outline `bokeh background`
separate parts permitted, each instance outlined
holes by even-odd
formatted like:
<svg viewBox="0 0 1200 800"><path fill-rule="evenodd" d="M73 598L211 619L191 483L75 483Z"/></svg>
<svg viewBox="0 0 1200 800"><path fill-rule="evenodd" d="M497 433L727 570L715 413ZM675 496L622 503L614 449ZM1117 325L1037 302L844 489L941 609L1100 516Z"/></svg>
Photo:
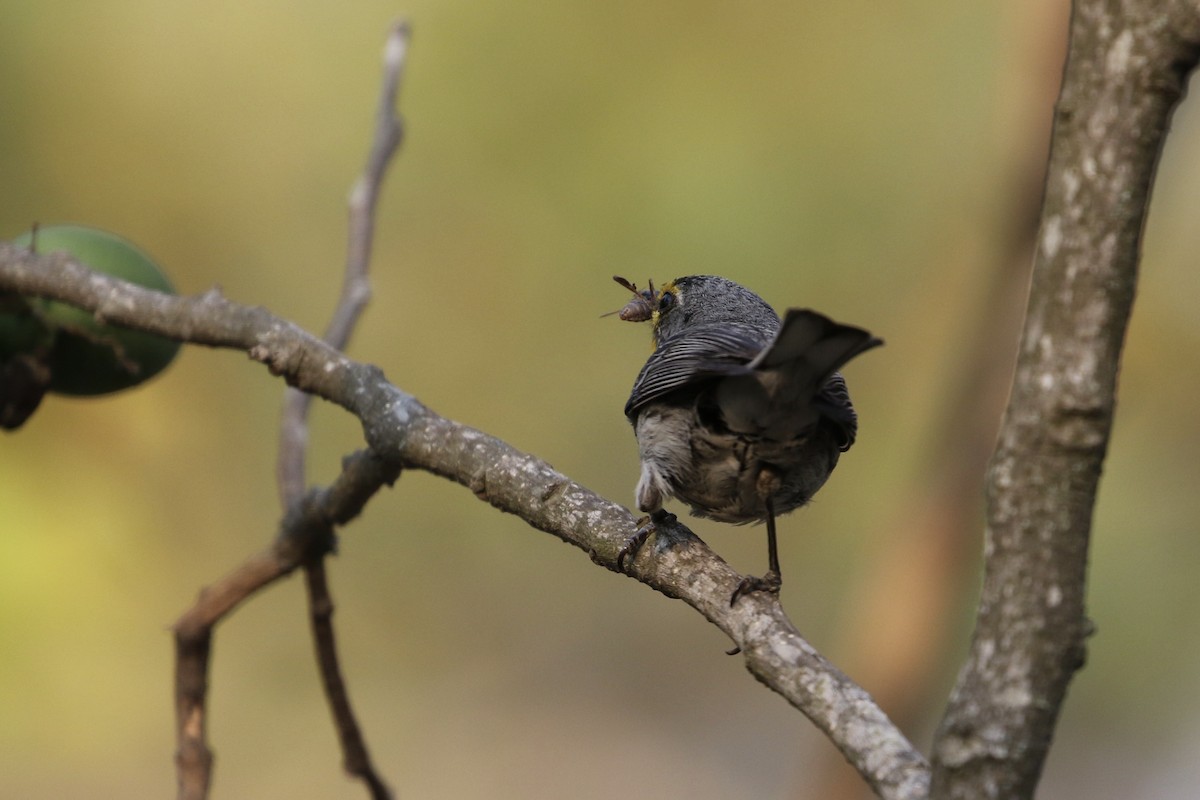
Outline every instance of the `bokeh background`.
<svg viewBox="0 0 1200 800"><path fill-rule="evenodd" d="M889 342L847 370L862 421L859 442L814 504L782 522L783 604L812 641L877 696L924 748L966 645L979 570L982 471L1013 346L1051 108L1061 67L1067 10L1062 2L839 4L668 2L151 3L6 2L0 42L0 236L14 236L33 222L85 222L125 234L157 257L186 294L214 287L320 331L339 287L347 193L365 157L389 22L406 14L416 28L402 100L408 135L381 199L372 305L350 350L443 414L499 435L611 498L630 500L638 465L621 405L648 348L648 330L599 316L625 303L613 273L638 281L712 271L745 282L778 306L804 305L870 328ZM331 570L345 670L377 763L407 798L852 798L856 781L808 721L750 678L723 638L683 605L657 595L435 477L408 472L346 531ZM6 797L164 797L174 791L171 623L200 590L271 539L279 515L273 473L281 383L238 353L187 348L169 372L137 391L94 401L49 398L25 428L0 440L0 794ZM1193 99L1178 114L1153 201L1139 297L1128 339L1117 423L1097 511L1089 606L1098 630L1066 706L1040 796L1181 798L1200 786L1200 581L1197 385L1200 380L1199 251L1200 111ZM343 774L311 656L300 581L293 578L255 598L218 629L212 674L211 723L217 798L364 796ZM318 406L312 424L311 480L327 482L362 436L343 412ZM763 532L700 522L695 529L740 570L765 567Z"/></svg>

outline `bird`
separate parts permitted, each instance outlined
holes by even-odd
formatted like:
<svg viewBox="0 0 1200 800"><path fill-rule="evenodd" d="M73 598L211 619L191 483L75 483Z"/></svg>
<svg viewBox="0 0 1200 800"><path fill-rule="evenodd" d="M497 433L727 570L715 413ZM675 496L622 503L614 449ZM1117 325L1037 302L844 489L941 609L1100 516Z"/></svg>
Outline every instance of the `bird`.
<svg viewBox="0 0 1200 800"><path fill-rule="evenodd" d="M613 279L635 296L617 313L624 322L651 322L654 349L635 380L624 410L637 439L641 471L635 492L637 508L646 515L618 552L617 569L622 572L652 532L666 545L677 539L678 519L664 509L665 500L676 499L690 507L691 515L734 524L766 523L769 569L762 577L744 576L730 596L730 606L752 591L777 595L782 585L776 541L776 518L807 504L857 438L858 420L840 370L850 359L884 343L863 328L839 323L811 309L790 308L781 316L757 294L734 281L714 275L690 275L639 291L633 282L615 275Z"/></svg>

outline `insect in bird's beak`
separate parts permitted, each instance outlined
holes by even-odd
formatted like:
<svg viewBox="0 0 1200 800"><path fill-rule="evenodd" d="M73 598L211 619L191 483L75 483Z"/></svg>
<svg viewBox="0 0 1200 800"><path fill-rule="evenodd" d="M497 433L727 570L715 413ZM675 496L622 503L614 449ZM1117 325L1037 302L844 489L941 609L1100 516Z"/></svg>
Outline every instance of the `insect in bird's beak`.
<svg viewBox="0 0 1200 800"><path fill-rule="evenodd" d="M613 276L613 280L633 293L634 297L621 309L602 315L606 317L616 313L621 320L639 322L651 320L660 293L655 290L652 281L647 281L648 286L646 290L639 291L634 283L620 276Z"/></svg>

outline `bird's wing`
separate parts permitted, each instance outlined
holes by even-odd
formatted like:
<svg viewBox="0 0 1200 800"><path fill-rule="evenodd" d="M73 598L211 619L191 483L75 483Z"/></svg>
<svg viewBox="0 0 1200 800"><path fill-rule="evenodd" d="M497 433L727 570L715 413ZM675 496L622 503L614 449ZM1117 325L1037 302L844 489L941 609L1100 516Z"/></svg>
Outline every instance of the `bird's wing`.
<svg viewBox="0 0 1200 800"><path fill-rule="evenodd" d="M748 373L750 369L748 365L764 347L764 338L750 327L738 325L698 325L662 343L650 357L637 377L625 408L626 416L632 420L644 405L679 389L718 377Z"/></svg>
<svg viewBox="0 0 1200 800"><path fill-rule="evenodd" d="M820 389L814 399L814 404L825 418L834 424L839 434L838 443L843 452L849 449L855 441L857 432L857 415L851 403L845 381L840 373L835 372Z"/></svg>

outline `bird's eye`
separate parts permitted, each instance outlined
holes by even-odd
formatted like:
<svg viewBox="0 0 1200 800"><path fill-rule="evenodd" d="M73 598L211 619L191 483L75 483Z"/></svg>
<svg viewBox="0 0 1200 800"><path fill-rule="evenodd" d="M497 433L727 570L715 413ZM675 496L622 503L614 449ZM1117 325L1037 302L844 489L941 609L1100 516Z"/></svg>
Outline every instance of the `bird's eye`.
<svg viewBox="0 0 1200 800"><path fill-rule="evenodd" d="M663 292L659 298L658 307L659 312L664 312L674 305L676 298L675 294L671 292Z"/></svg>

